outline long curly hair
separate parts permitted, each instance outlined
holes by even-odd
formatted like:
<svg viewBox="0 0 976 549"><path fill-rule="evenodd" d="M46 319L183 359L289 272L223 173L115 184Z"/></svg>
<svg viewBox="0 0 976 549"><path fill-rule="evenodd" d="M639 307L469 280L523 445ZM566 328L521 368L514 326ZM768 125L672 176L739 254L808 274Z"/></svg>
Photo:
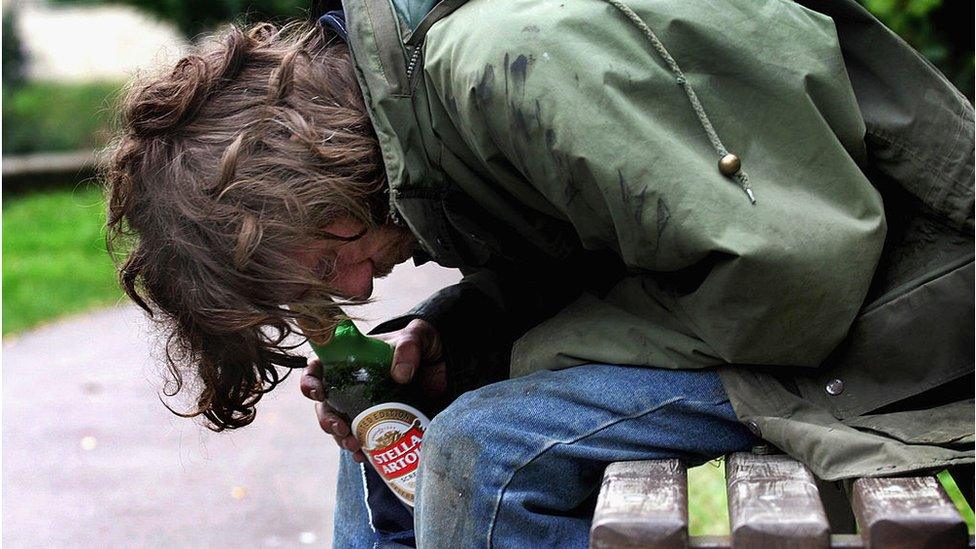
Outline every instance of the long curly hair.
<svg viewBox="0 0 976 549"><path fill-rule="evenodd" d="M370 230L388 221L386 183L379 145L370 123L347 47L342 42L330 42L320 29L298 22L280 28L264 23L245 29L234 25L202 41L169 70L133 81L123 95L118 135L106 152L102 172L108 199L107 242L118 264L120 282L126 294L156 320L166 334L166 359L171 377L162 392L172 398L190 382L198 392L194 409L175 413L187 417L203 415L212 430L239 428L254 421L257 401L288 375L277 366L304 366L304 358L291 355L299 335L327 340L345 314L339 305L359 305L370 301L341 301L325 282L332 266L309 269L297 260L294 252L324 238L347 240L322 229L339 217L352 216ZM301 306L287 306L301 295Z"/></svg>

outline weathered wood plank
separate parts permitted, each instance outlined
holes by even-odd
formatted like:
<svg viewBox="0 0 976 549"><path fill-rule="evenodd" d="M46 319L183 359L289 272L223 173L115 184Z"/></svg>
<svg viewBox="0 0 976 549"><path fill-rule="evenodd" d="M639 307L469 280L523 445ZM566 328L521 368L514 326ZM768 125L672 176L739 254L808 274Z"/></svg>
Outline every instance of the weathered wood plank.
<svg viewBox="0 0 976 549"><path fill-rule="evenodd" d="M830 546L833 549L859 549L863 548L863 542L859 535L853 534L832 534L830 538L831 539Z"/></svg>
<svg viewBox="0 0 976 549"><path fill-rule="evenodd" d="M707 536L690 536L688 548L693 549L731 549L732 547L730 536L719 536L709 535ZM830 545L831 549L861 549L864 547L861 537L855 534L832 534L830 537Z"/></svg>
<svg viewBox="0 0 976 549"><path fill-rule="evenodd" d="M687 476L685 467L677 460L619 462L609 465L605 472L591 527L590 546L596 549L615 549L645 547L668 548L685 548L688 542L687 487Z"/></svg>
<svg viewBox="0 0 976 549"><path fill-rule="evenodd" d="M726 470L732 544L736 549L777 547L792 548L826 548L830 542L830 533L827 518L819 496L815 479L805 466L786 455L755 455L748 453L736 453L728 457Z"/></svg>
<svg viewBox="0 0 976 549"><path fill-rule="evenodd" d="M862 478L854 482L852 497L853 506L865 547L872 548L900 548L933 547L947 549L967 547L967 526L935 477L910 477L905 478Z"/></svg>
<svg viewBox="0 0 976 549"><path fill-rule="evenodd" d="M691 536L689 540L688 549L731 549L731 541L729 536L723 536L707 535L705 536Z"/></svg>

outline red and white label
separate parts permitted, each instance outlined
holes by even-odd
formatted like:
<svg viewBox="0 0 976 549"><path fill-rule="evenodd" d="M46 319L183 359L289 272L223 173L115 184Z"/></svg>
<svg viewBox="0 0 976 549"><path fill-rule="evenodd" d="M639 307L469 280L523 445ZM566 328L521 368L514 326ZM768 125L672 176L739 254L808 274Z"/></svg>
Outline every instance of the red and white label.
<svg viewBox="0 0 976 549"><path fill-rule="evenodd" d="M403 502L412 507L416 490L417 470L421 457L422 439L430 421L421 412L405 404L391 402L376 405L361 412L352 422L352 429L360 443L367 458L389 487Z"/></svg>

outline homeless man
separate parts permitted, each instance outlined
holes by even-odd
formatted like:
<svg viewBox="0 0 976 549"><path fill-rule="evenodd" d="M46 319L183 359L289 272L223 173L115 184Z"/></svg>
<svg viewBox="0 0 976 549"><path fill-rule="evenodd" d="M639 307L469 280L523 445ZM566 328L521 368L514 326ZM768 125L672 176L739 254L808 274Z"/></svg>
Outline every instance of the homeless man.
<svg viewBox="0 0 976 549"><path fill-rule="evenodd" d="M262 26L224 31L166 72L134 84L124 101L123 130L108 167L112 241L132 246L119 275L130 297L171 325L170 368L200 387L194 411L217 430L242 427L253 420L258 399L282 380L278 366L296 366L288 334L327 335L349 309L368 300L375 279L407 259L461 269L464 279L374 330L396 345L393 376L402 383L419 375L434 398L458 398L432 421L426 436L414 515L396 503L363 461L347 425L320 402L319 422L343 446L336 513L336 547L368 547L385 542L428 547L585 546L594 497L607 462L676 457L694 464L765 441L802 461L823 479L889 475L973 462L973 111L966 99L923 59L850 0L804 3L732 0L720 4L645 0L442 0L347 0L315 28ZM301 382L306 395L321 402L324 395L314 361Z"/></svg>

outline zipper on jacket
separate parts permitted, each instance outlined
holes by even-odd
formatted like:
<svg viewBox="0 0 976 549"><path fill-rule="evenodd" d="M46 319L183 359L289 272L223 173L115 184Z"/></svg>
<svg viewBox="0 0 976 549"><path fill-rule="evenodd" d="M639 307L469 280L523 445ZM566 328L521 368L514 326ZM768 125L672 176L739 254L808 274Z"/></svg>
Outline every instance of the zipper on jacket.
<svg viewBox="0 0 976 549"><path fill-rule="evenodd" d="M415 68L416 69L420 56L422 47L422 43L413 46L407 63L406 70L406 75L408 82L412 79Z"/></svg>

